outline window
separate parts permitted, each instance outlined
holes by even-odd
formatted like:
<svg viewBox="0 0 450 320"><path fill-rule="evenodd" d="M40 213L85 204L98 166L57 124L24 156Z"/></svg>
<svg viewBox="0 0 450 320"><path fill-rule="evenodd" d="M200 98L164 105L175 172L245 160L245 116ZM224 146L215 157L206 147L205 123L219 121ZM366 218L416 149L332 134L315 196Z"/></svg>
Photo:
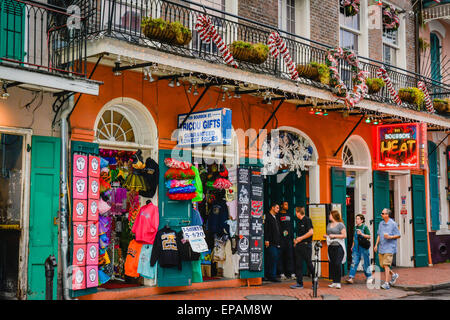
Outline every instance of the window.
<svg viewBox="0 0 450 320"><path fill-rule="evenodd" d="M296 30L295 21L295 0L287 0L286 3L286 30L287 32L295 34Z"/></svg>
<svg viewBox="0 0 450 320"><path fill-rule="evenodd" d="M115 110L108 110L103 113L98 122L97 129L97 138L100 140L104 140L112 142L135 142L135 137L133 128L127 118L121 113Z"/></svg>
<svg viewBox="0 0 450 320"><path fill-rule="evenodd" d="M346 16L344 7L341 3L340 10L340 47L350 49L358 53L359 48L358 47L359 36L361 35L360 28L360 15L359 13L353 16Z"/></svg>
<svg viewBox="0 0 450 320"><path fill-rule="evenodd" d="M355 165L353 155L349 147L348 146L344 146L343 152L342 156L344 165Z"/></svg>
<svg viewBox="0 0 450 320"><path fill-rule="evenodd" d="M383 62L395 66L397 65L397 61L398 41L398 30L388 30L384 28L383 29Z"/></svg>

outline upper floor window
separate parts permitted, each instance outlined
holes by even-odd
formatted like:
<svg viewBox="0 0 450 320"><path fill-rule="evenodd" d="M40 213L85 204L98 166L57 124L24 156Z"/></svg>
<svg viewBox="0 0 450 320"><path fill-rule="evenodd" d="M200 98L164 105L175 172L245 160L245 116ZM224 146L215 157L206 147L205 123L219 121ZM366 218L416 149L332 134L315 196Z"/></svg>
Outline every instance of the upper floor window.
<svg viewBox="0 0 450 320"><path fill-rule="evenodd" d="M398 46L398 30L391 30L383 28L383 62L394 66L397 64Z"/></svg>
<svg viewBox="0 0 450 320"><path fill-rule="evenodd" d="M355 51L357 54L359 49L358 45L359 37L361 34L360 15L359 13L352 16L346 15L344 6L341 0L340 9L340 15L339 19L340 23L340 47L349 49Z"/></svg>

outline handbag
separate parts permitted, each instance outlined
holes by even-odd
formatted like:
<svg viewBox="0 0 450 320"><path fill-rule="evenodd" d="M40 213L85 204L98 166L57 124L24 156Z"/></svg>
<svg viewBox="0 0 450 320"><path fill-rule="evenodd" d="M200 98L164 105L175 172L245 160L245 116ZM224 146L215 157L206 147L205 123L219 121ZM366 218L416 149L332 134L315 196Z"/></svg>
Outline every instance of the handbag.
<svg viewBox="0 0 450 320"><path fill-rule="evenodd" d="M370 245L370 241L361 235L358 235L358 245L365 249L369 249L371 244Z"/></svg>

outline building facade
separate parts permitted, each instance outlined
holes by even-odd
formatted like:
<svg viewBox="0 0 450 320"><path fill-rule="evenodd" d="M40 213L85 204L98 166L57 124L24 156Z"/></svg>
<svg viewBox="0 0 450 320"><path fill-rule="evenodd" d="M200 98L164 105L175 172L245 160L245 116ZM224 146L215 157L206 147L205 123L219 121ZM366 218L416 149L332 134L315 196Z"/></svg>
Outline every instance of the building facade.
<svg viewBox="0 0 450 320"><path fill-rule="evenodd" d="M66 283L63 290L70 290L70 296L84 299L117 298L108 289L129 286L128 295L142 295L180 288L260 284L264 273L263 265L254 269L235 267L242 261L235 243L245 237L238 232L221 239L222 232L213 232L211 207L220 206L204 182L204 198L194 205L189 201L174 201L168 197L165 176L168 170L165 159L178 158L197 166L206 176L226 170L234 188L238 186L237 168L249 168L263 174L264 210L273 202L288 201L293 223L295 206L306 206L312 215L312 205L338 205L348 230L347 249L351 248L356 213L364 214L372 234L376 234L382 209L390 207L402 233L394 265L405 267L426 266L433 263L433 238L444 232L447 199L441 191L439 232L433 227L435 218L432 185L437 175L425 161L412 169L389 170L379 169L377 129L380 125L426 124L428 148L439 144L439 176L447 171L444 156L450 122L445 113L428 111L423 101L396 103L386 85L378 92L364 92L362 99L355 105L336 95L336 79L325 63L330 61L329 50L336 48L350 49L358 55L358 70L352 69L349 59L337 59L337 74L350 91L357 82L354 78L363 69L369 78L379 78L379 68L383 67L390 79L394 90L416 87L421 80L429 92L445 99L450 91L448 81L422 72L418 47L419 39L431 31L418 25L418 9L408 1L377 1L361 0L358 8L349 9L337 0L307 0L249 1L227 0L177 1L137 0L126 1L73 1L86 25L86 73L102 83L97 95L74 95L75 106L70 115L71 150L66 155L71 168L76 156L98 156L110 162L102 166L105 173L118 170L138 149L144 163L152 159L159 168L158 190L143 195L128 187L129 204L126 211L116 215L107 210L103 212L108 221L108 243L98 251L104 258L107 251L109 261L97 264L99 283L75 287ZM156 274L145 279L125 269L132 236L124 237L134 209L149 206L149 201L158 206L159 229L170 228L177 232L192 222L195 209L199 211L205 225L206 240L213 259L203 256L199 264L184 261L182 271L156 266ZM179 146L179 134L184 117L207 114L218 109L231 111L230 142L225 145ZM299 75L297 79L284 52L276 57L266 48L267 57L261 62L240 57L238 48L249 48L243 42L270 44L279 35ZM226 220L239 226L238 199L221 195L228 208ZM179 22L191 32L180 33L181 43L167 36L170 22ZM205 29L215 31L231 51L235 65L216 37L209 40ZM74 265L75 231L71 234L67 264ZM76 174L68 172L71 206L75 201L73 184ZM74 209L69 206L69 230L75 230ZM328 264L320 263L321 276L328 277ZM226 247L227 257L218 258L217 247ZM278 151L267 149L277 138L280 143ZM115 190L130 184L111 184L105 190ZM448 187L448 182L438 178L439 191ZM320 260L328 260L325 241ZM87 278L87 263L77 265ZM256 253L263 249L251 242ZM311 67L317 68L316 73L307 74ZM371 258L377 260L371 249Z"/></svg>

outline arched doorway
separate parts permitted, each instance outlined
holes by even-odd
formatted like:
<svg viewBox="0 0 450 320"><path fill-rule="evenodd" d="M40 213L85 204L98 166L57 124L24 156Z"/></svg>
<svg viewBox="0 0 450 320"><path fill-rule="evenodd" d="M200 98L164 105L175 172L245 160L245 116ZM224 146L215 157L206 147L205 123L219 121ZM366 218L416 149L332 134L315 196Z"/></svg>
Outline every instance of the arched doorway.
<svg viewBox="0 0 450 320"><path fill-rule="evenodd" d="M347 221L345 221L347 228L347 252L351 252L351 248L353 241L355 222L355 216L362 213L365 217L365 223L370 227L373 219L372 200L372 194L370 188L372 171L371 166L371 156L369 148L363 138L357 135L352 135L344 145L342 153L343 167L346 172L346 199ZM349 267L351 264L351 254L347 255Z"/></svg>
<svg viewBox="0 0 450 320"><path fill-rule="evenodd" d="M134 286L139 285L136 278L127 271L125 263L128 249L132 242L133 238L131 230L140 208L150 202L157 205L158 201L158 184L154 178L157 174L158 150L158 133L156 124L148 109L138 101L130 98L121 97L110 101L99 111L94 126L95 137L93 142L98 143L101 169L100 176L100 190L101 196L98 205L98 210L100 214L99 225L103 226L103 231L108 237L99 242L99 285L106 289L112 289L118 286ZM155 277L144 278L144 285L152 285L156 283ZM144 165L134 161L134 157L141 161ZM99 237L103 235L99 232Z"/></svg>

